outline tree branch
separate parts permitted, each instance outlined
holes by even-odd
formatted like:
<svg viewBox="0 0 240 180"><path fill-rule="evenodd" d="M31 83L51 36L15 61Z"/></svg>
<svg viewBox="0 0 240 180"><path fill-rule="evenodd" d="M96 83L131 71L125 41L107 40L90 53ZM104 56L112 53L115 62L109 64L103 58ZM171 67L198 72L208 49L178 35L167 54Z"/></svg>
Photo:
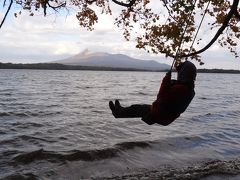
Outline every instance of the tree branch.
<svg viewBox="0 0 240 180"><path fill-rule="evenodd" d="M172 14L168 6L167 7L167 2L164 0L163 1L164 5L166 8L170 17L176 22L178 22L172 15Z"/></svg>
<svg viewBox="0 0 240 180"><path fill-rule="evenodd" d="M225 18L223 23L222 25L217 32L213 38L205 47L200 50L193 53L185 54L180 56L181 58L184 57L188 57L196 55L201 53L205 51L213 45L214 43L223 32L228 25L228 24L230 20L233 16L233 15L237 15L234 13L236 13L239 2L239 0L234 0L234 1L229 12Z"/></svg>
<svg viewBox="0 0 240 180"><path fill-rule="evenodd" d="M98 0L86 0L87 3L91 4L97 1Z"/></svg>
<svg viewBox="0 0 240 180"><path fill-rule="evenodd" d="M4 0L3 6L4 8L6 4L6 0Z"/></svg>
<svg viewBox="0 0 240 180"><path fill-rule="evenodd" d="M5 21L6 18L10 10L13 3L13 0L10 0L10 3L6 12L2 21L0 25L0 30L2 26ZM5 2L7 1L4 1L4 5L5 7Z"/></svg>
<svg viewBox="0 0 240 180"><path fill-rule="evenodd" d="M47 1L47 5L51 8L55 10L56 9L63 7L67 6L66 5L66 2L63 3L57 6L53 6L48 2L50 1Z"/></svg>
<svg viewBox="0 0 240 180"><path fill-rule="evenodd" d="M63 7L67 6L66 5L66 2L63 3L57 6L52 6L49 2L49 0L45 0L43 8L44 10L44 16L46 16L47 12L46 13L47 7L48 4L48 7L52 8L53 10L58 11L56 9Z"/></svg>
<svg viewBox="0 0 240 180"><path fill-rule="evenodd" d="M131 7L136 1L137 0L131 0L129 1L131 2L127 3L120 2L116 0L112 0L113 2L121 6L127 7Z"/></svg>
<svg viewBox="0 0 240 180"><path fill-rule="evenodd" d="M237 12L237 8L234 13L234 14L240 21L240 15L238 11Z"/></svg>

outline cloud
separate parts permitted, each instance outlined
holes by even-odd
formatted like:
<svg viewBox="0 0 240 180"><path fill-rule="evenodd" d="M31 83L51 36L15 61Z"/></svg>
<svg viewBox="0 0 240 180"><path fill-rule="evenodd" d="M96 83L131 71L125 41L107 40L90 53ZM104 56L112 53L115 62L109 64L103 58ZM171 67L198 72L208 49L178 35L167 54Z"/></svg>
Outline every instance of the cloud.
<svg viewBox="0 0 240 180"><path fill-rule="evenodd" d="M135 49L132 42L126 42L118 29L113 27L112 19L107 16L101 17L105 21L95 26L96 31L90 31L80 28L77 20L74 15L69 16L49 17L46 18L38 16L34 17L29 17L26 13L17 18L10 17L10 21L5 23L1 33L2 33L2 42L0 45L0 59L5 62L11 60L22 62L31 61L31 57L35 61L43 61L61 58L76 54L84 49L88 48L94 51L107 51L115 53L124 53L124 49L129 51Z"/></svg>
<svg viewBox="0 0 240 180"><path fill-rule="evenodd" d="M1 51L0 56L1 59L17 59L15 60L29 59L33 57L37 58L39 60L46 59L48 55L50 59L55 55L59 56L69 54L69 55L78 53L80 49L77 42L79 37L87 39L85 31L80 31L76 21L74 21L73 17L68 17L66 22L62 16L56 21L61 21L61 23L57 22L52 18L34 17L30 17L23 15L16 19L11 18L10 23L9 21L5 23L1 33L2 35L0 47Z"/></svg>

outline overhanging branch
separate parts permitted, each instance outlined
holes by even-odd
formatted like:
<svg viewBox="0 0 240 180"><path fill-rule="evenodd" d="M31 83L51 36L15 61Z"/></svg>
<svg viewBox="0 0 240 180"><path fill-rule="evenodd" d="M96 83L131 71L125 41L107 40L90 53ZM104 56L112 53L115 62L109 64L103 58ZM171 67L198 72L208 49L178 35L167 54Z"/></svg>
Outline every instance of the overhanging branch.
<svg viewBox="0 0 240 180"><path fill-rule="evenodd" d="M86 0L87 3L91 4L97 1L98 0Z"/></svg>
<svg viewBox="0 0 240 180"><path fill-rule="evenodd" d="M46 16L47 12L46 13L47 7L47 6L51 8L56 11L58 11L56 10L62 7L65 7L66 6L66 2L63 3L57 6L52 6L49 2L49 0L45 0L43 4L44 16Z"/></svg>
<svg viewBox="0 0 240 180"><path fill-rule="evenodd" d="M234 1L229 12L225 18L224 21L222 25L217 32L213 38L205 47L200 50L193 53L185 54L180 56L181 58L184 57L188 57L196 55L201 53L205 51L213 45L214 43L223 32L228 25L230 20L233 16L234 15L236 15L237 10L239 2L239 0L234 0Z"/></svg>
<svg viewBox="0 0 240 180"><path fill-rule="evenodd" d="M136 1L137 0L131 0L129 1L131 2L127 3L120 2L116 0L112 0L113 2L121 6L127 7L131 7Z"/></svg>
<svg viewBox="0 0 240 180"><path fill-rule="evenodd" d="M57 6L53 6L48 2L50 1L47 1L47 5L51 8L55 10L59 8L64 7L66 6L66 2L63 3Z"/></svg>

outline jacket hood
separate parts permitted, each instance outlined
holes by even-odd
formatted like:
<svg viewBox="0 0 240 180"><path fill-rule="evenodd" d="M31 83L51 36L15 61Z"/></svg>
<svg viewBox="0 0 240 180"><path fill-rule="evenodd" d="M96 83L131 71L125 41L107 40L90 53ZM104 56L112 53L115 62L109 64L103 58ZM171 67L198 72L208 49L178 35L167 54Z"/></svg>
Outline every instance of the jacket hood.
<svg viewBox="0 0 240 180"><path fill-rule="evenodd" d="M181 63L178 68L176 68L178 72L177 80L181 82L188 83L192 83L194 82L196 78L197 72L196 72L197 70L195 66L192 62L188 61L184 61L186 62Z"/></svg>

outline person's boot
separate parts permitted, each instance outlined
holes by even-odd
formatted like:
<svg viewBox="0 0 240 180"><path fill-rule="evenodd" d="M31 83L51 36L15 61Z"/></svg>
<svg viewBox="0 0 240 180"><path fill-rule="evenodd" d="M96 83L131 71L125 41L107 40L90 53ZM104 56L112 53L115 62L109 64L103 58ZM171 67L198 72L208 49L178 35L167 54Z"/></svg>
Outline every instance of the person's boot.
<svg viewBox="0 0 240 180"><path fill-rule="evenodd" d="M117 100L115 100L115 104L111 101L109 101L109 106L111 110L114 117L117 118L123 118L126 116L122 114L124 114L124 108L121 106L119 101Z"/></svg>
<svg viewBox="0 0 240 180"><path fill-rule="evenodd" d="M117 118L116 115L115 110L115 106L113 102L111 101L109 101L109 107L111 110L114 117Z"/></svg>

